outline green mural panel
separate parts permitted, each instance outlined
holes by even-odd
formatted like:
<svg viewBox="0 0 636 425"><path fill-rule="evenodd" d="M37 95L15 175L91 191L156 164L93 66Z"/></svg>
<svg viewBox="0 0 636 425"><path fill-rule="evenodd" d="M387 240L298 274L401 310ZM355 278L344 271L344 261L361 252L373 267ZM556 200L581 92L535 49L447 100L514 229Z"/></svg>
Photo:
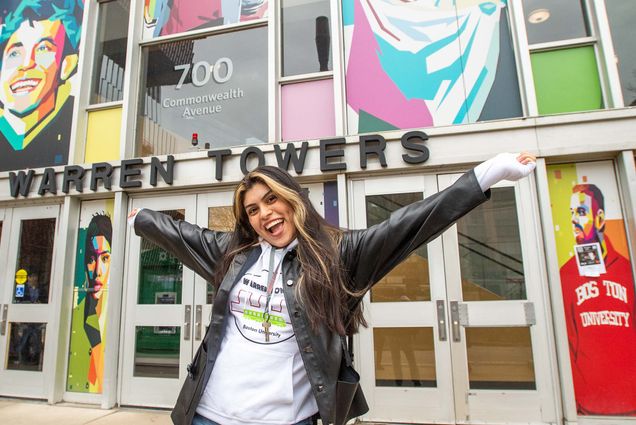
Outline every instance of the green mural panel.
<svg viewBox="0 0 636 425"><path fill-rule="evenodd" d="M381 131L389 131L398 129L398 128L368 113L361 109L360 108L359 115L358 133L372 132Z"/></svg>
<svg viewBox="0 0 636 425"><path fill-rule="evenodd" d="M533 53L531 57L538 107L540 115L599 109L603 107L603 102L594 48L590 46L581 47Z"/></svg>

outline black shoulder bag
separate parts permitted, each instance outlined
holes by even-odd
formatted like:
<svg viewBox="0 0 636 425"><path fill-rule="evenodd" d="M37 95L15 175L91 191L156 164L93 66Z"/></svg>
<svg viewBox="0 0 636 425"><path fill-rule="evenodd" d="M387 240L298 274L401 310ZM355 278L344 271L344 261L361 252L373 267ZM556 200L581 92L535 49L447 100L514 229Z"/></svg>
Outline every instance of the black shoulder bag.
<svg viewBox="0 0 636 425"><path fill-rule="evenodd" d="M348 348L347 340L347 336L341 336L341 340L343 353L336 388L335 425L343 425L352 418L367 412L369 409L360 386L360 376L353 367L351 354Z"/></svg>
<svg viewBox="0 0 636 425"><path fill-rule="evenodd" d="M207 342L209 335L209 327L206 334L197 351L191 363L187 365L188 375L183 384L174 407L171 414L171 419L175 425L187 425L191 424L196 408L194 401L199 399L198 394L201 394L205 369L207 361Z"/></svg>

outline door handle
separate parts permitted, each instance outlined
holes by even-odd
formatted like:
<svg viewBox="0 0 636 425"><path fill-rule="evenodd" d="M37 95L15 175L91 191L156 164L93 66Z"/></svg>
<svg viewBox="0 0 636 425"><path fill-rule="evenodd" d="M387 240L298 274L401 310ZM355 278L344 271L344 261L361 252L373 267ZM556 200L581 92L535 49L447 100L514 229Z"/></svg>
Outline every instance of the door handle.
<svg viewBox="0 0 636 425"><path fill-rule="evenodd" d="M185 341L189 341L191 339L190 334L191 336L191 322L192 318L191 305L185 305L184 329L184 339Z"/></svg>
<svg viewBox="0 0 636 425"><path fill-rule="evenodd" d="M437 315L438 327L439 341L447 341L447 329L445 311L445 300L437 300L436 304L437 308Z"/></svg>
<svg viewBox="0 0 636 425"><path fill-rule="evenodd" d="M457 301L450 301L450 307L451 323L453 342L461 342L461 330L460 325L459 304Z"/></svg>
<svg viewBox="0 0 636 425"><path fill-rule="evenodd" d="M8 312L8 304L3 304L5 305L0 305L2 308L2 319L0 322L0 335L5 335L6 333L7 318Z"/></svg>
<svg viewBox="0 0 636 425"><path fill-rule="evenodd" d="M202 316L202 305L196 305L195 312L195 340L199 341L201 338Z"/></svg>

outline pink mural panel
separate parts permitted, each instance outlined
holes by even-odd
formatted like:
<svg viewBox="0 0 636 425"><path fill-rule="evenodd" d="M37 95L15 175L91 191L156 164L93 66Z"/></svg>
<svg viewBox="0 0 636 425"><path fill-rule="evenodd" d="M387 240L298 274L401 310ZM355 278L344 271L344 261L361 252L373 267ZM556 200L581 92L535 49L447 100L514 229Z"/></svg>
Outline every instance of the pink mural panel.
<svg viewBox="0 0 636 425"><path fill-rule="evenodd" d="M223 25L233 24L267 17L268 5L268 0L144 0L144 14L143 39L180 33L196 29L208 28Z"/></svg>
<svg viewBox="0 0 636 425"><path fill-rule="evenodd" d="M333 80L323 80L283 85L282 90L282 140L289 141L311 139L335 136L335 118L333 90Z"/></svg>

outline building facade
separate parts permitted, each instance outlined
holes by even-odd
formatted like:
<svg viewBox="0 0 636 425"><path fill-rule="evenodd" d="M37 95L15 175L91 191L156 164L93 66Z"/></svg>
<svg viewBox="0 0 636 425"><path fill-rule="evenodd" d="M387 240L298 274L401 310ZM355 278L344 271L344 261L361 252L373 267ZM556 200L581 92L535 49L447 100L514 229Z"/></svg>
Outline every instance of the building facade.
<svg viewBox="0 0 636 425"><path fill-rule="evenodd" d="M398 208L444 189L464 172L500 152L530 151L539 157L535 174L519 182L496 184L491 199L399 265L363 298L369 326L352 338L356 364L370 407L364 421L430 423L636 424L636 335L634 291L636 228L636 53L634 49L636 7L628 0L499 0L495 1L399 0L6 0L0 12L0 146L0 395L94 404L106 408L118 405L171 407L187 373L186 366L204 336L215 288L161 249L133 234L125 219L132 208L149 208L216 230L232 229L232 190L245 173L261 164L277 165L296 175L316 207L330 223L352 230L372 226Z"/></svg>

